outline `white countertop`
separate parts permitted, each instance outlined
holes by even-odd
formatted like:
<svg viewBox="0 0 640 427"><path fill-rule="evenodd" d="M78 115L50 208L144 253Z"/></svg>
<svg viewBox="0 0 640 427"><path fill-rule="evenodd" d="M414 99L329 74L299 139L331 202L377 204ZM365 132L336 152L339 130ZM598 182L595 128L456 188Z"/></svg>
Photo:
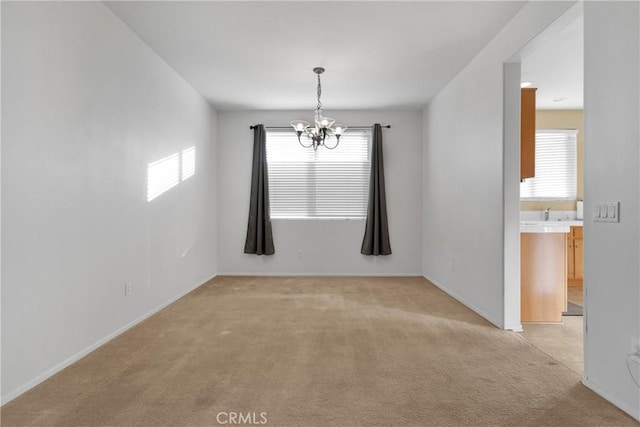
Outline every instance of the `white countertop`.
<svg viewBox="0 0 640 427"><path fill-rule="evenodd" d="M570 226L583 226L583 220L552 220L546 221L526 220L522 220L520 223L520 233L566 233L570 232Z"/></svg>

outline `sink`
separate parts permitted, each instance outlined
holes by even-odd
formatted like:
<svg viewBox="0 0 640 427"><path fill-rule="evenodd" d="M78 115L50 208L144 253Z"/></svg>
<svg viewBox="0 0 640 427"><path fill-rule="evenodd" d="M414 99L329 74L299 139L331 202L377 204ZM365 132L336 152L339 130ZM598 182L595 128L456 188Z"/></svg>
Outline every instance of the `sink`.
<svg viewBox="0 0 640 427"><path fill-rule="evenodd" d="M524 221L520 222L521 225L540 226L552 227L555 226L564 226L566 225L566 221L555 221L551 220L549 221Z"/></svg>
<svg viewBox="0 0 640 427"><path fill-rule="evenodd" d="M555 221L524 221L520 222L520 231L530 233L566 233L570 231L570 226L571 224L567 221Z"/></svg>
<svg viewBox="0 0 640 427"><path fill-rule="evenodd" d="M570 228L576 226L583 226L583 221L575 219L571 213L567 215L563 212L552 212L552 218L546 221L542 219L542 213L538 211L527 211L525 215L520 219L519 223L521 232L530 233L563 233L570 232Z"/></svg>
<svg viewBox="0 0 640 427"><path fill-rule="evenodd" d="M547 226L552 226L556 225L560 226L564 226L568 224L571 225L582 225L583 221L575 219L558 219L554 220L550 220L546 221L542 220L528 220L520 221L520 225L526 225Z"/></svg>

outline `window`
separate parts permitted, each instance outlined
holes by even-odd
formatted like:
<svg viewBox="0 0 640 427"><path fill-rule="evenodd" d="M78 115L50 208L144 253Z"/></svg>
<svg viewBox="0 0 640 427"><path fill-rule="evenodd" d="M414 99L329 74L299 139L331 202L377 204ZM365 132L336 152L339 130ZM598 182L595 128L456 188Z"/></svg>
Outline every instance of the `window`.
<svg viewBox="0 0 640 427"><path fill-rule="evenodd" d="M520 188L521 199L526 200L575 200L577 195L577 177L576 130L536 130L535 162L535 177L528 179L521 183Z"/></svg>
<svg viewBox="0 0 640 427"><path fill-rule="evenodd" d="M350 130L342 136L338 148L332 151L320 146L316 152L311 148L302 148L298 142L296 134L291 130L268 130L266 142L271 214L271 218L361 218L366 217L368 195L370 164L369 143L371 134L371 130Z"/></svg>

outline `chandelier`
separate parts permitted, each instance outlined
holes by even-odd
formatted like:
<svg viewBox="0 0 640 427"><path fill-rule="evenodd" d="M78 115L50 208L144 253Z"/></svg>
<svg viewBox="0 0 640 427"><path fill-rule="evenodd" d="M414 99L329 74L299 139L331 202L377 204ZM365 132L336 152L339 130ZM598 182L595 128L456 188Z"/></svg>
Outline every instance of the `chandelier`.
<svg viewBox="0 0 640 427"><path fill-rule="evenodd" d="M296 120L289 122L297 134L299 143L305 148L312 148L316 151L319 146L323 146L328 149L335 149L338 145L341 136L348 127L342 124L336 124L334 119L326 117L322 114L321 91L321 84L320 75L326 70L321 67L316 67L312 71L317 74L317 106L314 119L315 125L311 128L309 122L302 120ZM336 140L335 145L331 146L326 144L333 135ZM307 146L302 142L301 137L303 133L310 142Z"/></svg>

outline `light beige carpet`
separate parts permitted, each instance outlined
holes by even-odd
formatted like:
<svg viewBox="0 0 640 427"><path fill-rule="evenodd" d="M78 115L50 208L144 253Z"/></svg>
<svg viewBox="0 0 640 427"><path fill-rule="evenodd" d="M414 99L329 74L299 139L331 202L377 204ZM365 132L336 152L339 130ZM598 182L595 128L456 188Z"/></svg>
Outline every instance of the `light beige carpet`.
<svg viewBox="0 0 640 427"><path fill-rule="evenodd" d="M310 278L218 277L2 408L2 426L214 426L228 421L226 413L255 414L250 420L277 426L638 426L635 421L581 385L579 375L532 346L516 334L497 329L422 278Z"/></svg>

